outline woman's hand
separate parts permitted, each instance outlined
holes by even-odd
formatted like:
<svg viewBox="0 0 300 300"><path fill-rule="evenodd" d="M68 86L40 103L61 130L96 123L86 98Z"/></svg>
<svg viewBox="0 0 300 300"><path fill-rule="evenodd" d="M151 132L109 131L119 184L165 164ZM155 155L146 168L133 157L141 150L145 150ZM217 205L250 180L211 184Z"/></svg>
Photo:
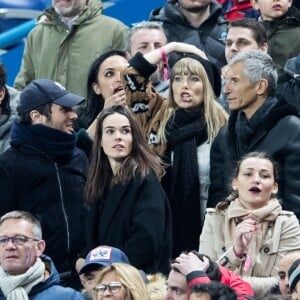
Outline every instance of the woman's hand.
<svg viewBox="0 0 300 300"><path fill-rule="evenodd" d="M195 46L191 44L179 42L171 42L165 46L167 54L171 53L171 52L190 53L196 54L204 59L208 60L208 59L205 53L201 50Z"/></svg>
<svg viewBox="0 0 300 300"><path fill-rule="evenodd" d="M125 90L120 90L120 91L105 99L104 105L104 109L107 108L111 107L115 105L126 105L126 97ZM87 130L87 132L92 140L94 140L95 135L96 131L97 119L99 117L96 117ZM111 86L112 91L114 91L114 88Z"/></svg>
<svg viewBox="0 0 300 300"><path fill-rule="evenodd" d="M201 50L195 46L187 43L175 42L171 42L159 48L154 50L148 53L144 54L144 57L149 63L153 64L157 64L161 61L162 57L162 53L160 52L164 51L167 56L173 52L188 53L192 53L201 57L204 59L208 60L208 59L205 53Z"/></svg>
<svg viewBox="0 0 300 300"><path fill-rule="evenodd" d="M258 229L257 222L252 219L249 218L244 220L236 226L234 234L234 238L233 247L235 253L237 257L241 257L243 254L247 254L248 248L253 235L257 230Z"/></svg>
<svg viewBox="0 0 300 300"><path fill-rule="evenodd" d="M104 108L108 108L113 106L116 105L126 105L126 95L125 90L120 90L111 96L105 99L104 106ZM112 87L111 87L112 89L114 88Z"/></svg>
<svg viewBox="0 0 300 300"><path fill-rule="evenodd" d="M226 80L228 76L228 73L229 67L230 66L226 65L222 67L221 72L221 78L222 80Z"/></svg>

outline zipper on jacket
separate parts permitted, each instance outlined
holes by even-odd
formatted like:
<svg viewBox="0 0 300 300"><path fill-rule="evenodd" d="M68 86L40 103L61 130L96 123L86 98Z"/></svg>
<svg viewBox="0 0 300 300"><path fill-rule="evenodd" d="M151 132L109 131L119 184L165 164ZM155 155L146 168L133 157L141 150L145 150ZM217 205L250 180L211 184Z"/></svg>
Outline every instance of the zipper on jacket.
<svg viewBox="0 0 300 300"><path fill-rule="evenodd" d="M70 252L70 237L69 228L68 219L64 205L63 198L62 188L61 183L59 172L59 170L57 164L58 163L54 163L57 177L59 189L61 201L61 204L64 217L66 225L67 235L67 249L69 254Z"/></svg>

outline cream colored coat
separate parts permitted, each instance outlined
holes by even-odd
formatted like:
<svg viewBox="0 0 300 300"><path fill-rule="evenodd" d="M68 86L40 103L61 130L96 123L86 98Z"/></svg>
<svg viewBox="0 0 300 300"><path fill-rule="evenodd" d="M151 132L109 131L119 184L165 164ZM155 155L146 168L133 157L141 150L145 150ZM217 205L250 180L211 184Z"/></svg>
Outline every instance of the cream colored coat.
<svg viewBox="0 0 300 300"><path fill-rule="evenodd" d="M227 231L231 230L234 220L228 218L228 209L221 211L214 209L207 209L203 230L200 239L200 243L199 252L208 255L212 260L217 261L224 266L234 271L246 280L250 282L256 295L262 295L273 287L278 284L278 266L280 259L290 251L296 250L300 250L300 229L298 221L294 213L281 210L275 221L270 221L266 232L261 240L261 244L255 246L255 250L247 253L251 258L251 264L247 271L244 270L246 258L240 259L236 257L233 251L233 243L228 236L233 236Z"/></svg>

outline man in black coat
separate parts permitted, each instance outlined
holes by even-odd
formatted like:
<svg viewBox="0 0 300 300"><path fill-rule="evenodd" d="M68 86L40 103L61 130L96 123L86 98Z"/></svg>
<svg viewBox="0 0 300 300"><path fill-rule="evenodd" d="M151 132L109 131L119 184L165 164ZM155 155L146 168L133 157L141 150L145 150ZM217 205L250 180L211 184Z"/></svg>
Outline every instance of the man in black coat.
<svg viewBox="0 0 300 300"><path fill-rule="evenodd" d="M168 42L177 41L192 44L196 46L206 54L210 62L214 63L219 69L225 65L226 63L224 52L224 47L227 31L227 21L222 16L222 7L214 1L210 0L193 1L191 0L176 0L174 1L169 1L164 7L153 10L150 17L150 21L157 21L162 22L167 38Z"/></svg>
<svg viewBox="0 0 300 300"><path fill-rule="evenodd" d="M82 102L83 98L68 92L59 84L53 81L45 79L33 81L25 87L20 96L20 104L17 109L21 121L15 121L11 130L11 147L0 156L0 216L12 210L20 210L27 211L35 215L42 223L43 237L47 244L45 253L52 258L59 272L64 272L70 270L72 263L82 247L85 211L83 203L83 193L86 177L88 162L84 153L76 147L76 136L73 130L73 126L77 116L72 107Z"/></svg>
<svg viewBox="0 0 300 300"><path fill-rule="evenodd" d="M234 168L243 155L252 151L263 151L272 156L280 165L279 188L278 196L282 199L284 209L294 211L298 218L300 218L300 178L299 174L300 162L300 119L296 106L287 103L285 99L274 96L277 82L277 73L276 68L270 56L261 51L240 52L229 63L227 82L224 89L231 112L228 124L222 128L213 143L210 156L211 167L210 176L211 182L209 193L208 207L213 207L229 195L231 189L230 184Z"/></svg>

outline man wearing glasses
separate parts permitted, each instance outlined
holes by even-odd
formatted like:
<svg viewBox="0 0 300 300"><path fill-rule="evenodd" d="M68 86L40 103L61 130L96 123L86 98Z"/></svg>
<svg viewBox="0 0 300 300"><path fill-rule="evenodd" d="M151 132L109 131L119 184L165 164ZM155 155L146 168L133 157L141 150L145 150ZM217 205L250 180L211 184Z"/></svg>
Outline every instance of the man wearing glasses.
<svg viewBox="0 0 300 300"><path fill-rule="evenodd" d="M70 288L65 288L59 285L59 277L55 267L51 259L43 254L46 246L45 242L42 238L42 232L40 223L34 216L27 212L19 211L13 211L6 214L0 218L0 300L9 299L16 299L20 300L33 299L67 299L82 300L83 296L78 292Z"/></svg>

